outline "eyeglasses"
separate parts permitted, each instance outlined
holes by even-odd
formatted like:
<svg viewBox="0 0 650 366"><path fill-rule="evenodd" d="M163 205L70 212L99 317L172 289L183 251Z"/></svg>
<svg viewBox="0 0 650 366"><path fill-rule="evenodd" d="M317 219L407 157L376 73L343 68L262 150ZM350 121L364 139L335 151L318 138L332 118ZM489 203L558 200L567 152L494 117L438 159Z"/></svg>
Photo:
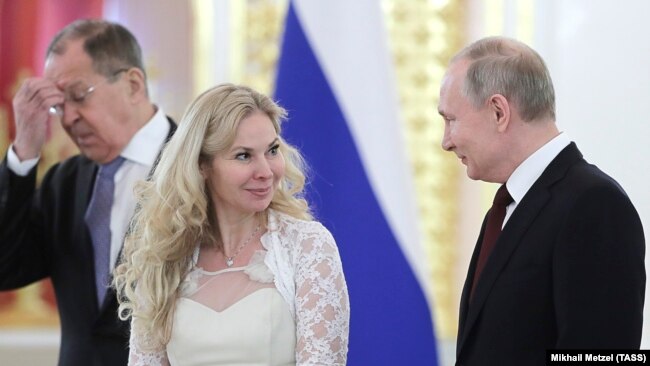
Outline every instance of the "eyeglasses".
<svg viewBox="0 0 650 366"><path fill-rule="evenodd" d="M71 102L77 104L82 104L90 94L91 94L100 86L110 81L114 81L116 76L123 72L128 71L130 68L122 68L115 71L103 80L94 85L86 86L83 82L78 82L74 84L69 88L63 91L64 95L64 102ZM56 115L60 117L63 115L63 103L61 104L54 105L49 108L49 113L52 115Z"/></svg>

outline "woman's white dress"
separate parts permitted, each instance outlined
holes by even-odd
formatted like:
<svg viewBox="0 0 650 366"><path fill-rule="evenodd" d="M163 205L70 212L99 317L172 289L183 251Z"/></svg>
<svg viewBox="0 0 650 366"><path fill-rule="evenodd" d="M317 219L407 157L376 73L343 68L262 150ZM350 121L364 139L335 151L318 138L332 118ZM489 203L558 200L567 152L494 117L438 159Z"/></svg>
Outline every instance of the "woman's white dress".
<svg viewBox="0 0 650 366"><path fill-rule="evenodd" d="M171 339L167 346L167 358L172 365L276 365L295 365L295 325L288 306L272 283L257 282L250 279L248 272L254 267L264 266L262 261L244 268L232 268L212 273L197 269L193 274L199 283L195 293L180 299L177 304ZM222 293L226 296L217 298L210 294ZM263 260L263 253L257 252L261 257L253 258ZM272 277L267 268L262 268Z"/></svg>
<svg viewBox="0 0 650 366"><path fill-rule="evenodd" d="M336 245L330 233L319 223L299 220L270 210L268 230L261 239L264 250L255 253L246 267L230 268L215 272L208 272L196 266L196 259L181 288L181 296L176 304L171 337L165 349L155 352L144 352L139 349L137 336L132 333L129 365L138 366L143 365L152 366L165 365L180 366L225 365L259 366L308 365L344 365L346 361L348 337L349 309L347 290Z"/></svg>

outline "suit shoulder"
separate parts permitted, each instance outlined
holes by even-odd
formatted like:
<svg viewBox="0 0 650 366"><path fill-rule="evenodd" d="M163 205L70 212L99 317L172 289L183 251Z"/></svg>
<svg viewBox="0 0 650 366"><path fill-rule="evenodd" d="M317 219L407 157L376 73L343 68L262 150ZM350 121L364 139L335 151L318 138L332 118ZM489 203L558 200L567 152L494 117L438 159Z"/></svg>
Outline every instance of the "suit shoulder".
<svg viewBox="0 0 650 366"><path fill-rule="evenodd" d="M60 162L53 164L46 173L44 178L44 182L55 181L68 181L76 176L81 169L92 169L94 163L86 157L79 155L75 155Z"/></svg>
<svg viewBox="0 0 650 366"><path fill-rule="evenodd" d="M597 216L623 218L630 222L639 220L639 215L633 203L624 189L615 179L601 170L596 166L583 161L571 167L563 178L550 188L554 202L562 208L566 215L573 217L579 216L584 218Z"/></svg>
<svg viewBox="0 0 650 366"><path fill-rule="evenodd" d="M608 193L614 195L621 195L627 197L626 193L622 186L612 177L598 168L597 166L586 162L582 162L574 165L567 172L565 177L559 185L569 187L574 195L594 193L599 194Z"/></svg>

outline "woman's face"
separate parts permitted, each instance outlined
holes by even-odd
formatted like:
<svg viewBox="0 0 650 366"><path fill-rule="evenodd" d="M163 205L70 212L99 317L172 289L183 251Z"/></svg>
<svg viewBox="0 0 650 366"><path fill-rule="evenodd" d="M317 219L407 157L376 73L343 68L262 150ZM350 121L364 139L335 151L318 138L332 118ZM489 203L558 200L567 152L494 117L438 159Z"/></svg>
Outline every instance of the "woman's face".
<svg viewBox="0 0 650 366"><path fill-rule="evenodd" d="M209 166L202 167L201 171L206 180L212 200L220 217L232 217L252 214L264 210L269 206L274 194L285 172L285 162L279 148L280 140L269 117L262 112L257 111L242 120L237 128L235 139L230 148L216 155Z"/></svg>

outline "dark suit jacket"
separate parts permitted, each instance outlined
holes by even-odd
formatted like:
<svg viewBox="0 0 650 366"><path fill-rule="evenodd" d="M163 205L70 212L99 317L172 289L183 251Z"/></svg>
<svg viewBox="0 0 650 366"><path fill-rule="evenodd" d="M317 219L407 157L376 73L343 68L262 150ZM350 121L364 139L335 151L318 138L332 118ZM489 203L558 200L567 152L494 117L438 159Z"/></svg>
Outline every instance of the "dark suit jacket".
<svg viewBox="0 0 650 366"><path fill-rule="evenodd" d="M483 234L479 237L471 261L461 300L459 329L457 343L457 365L480 366L545 365L546 350L580 348L638 349L640 345L645 286L645 244L643 230L638 214L624 191L613 179L585 161L575 144L571 143L551 163L522 199L504 227L470 300L469 295Z"/></svg>
<svg viewBox="0 0 650 366"><path fill-rule="evenodd" d="M51 277L56 296L62 331L59 365L71 366L108 365L127 365L129 324L118 319L117 314L118 305L115 293L111 288L100 308L97 302L92 242L84 221L84 215L91 196L98 165L83 156L77 155L50 168L37 191L36 187L36 168L27 177L20 177L9 170L5 160L0 166L0 290L16 289L47 277ZM174 122L169 120L171 128L167 140L177 128Z"/></svg>

